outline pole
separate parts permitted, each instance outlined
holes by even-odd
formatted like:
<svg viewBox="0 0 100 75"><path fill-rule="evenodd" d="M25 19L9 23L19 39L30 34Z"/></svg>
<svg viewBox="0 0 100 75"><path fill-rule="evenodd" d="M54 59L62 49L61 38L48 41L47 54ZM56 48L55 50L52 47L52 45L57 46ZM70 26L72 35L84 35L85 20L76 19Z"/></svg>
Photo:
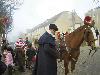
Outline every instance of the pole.
<svg viewBox="0 0 100 75"><path fill-rule="evenodd" d="M72 22L73 30L75 30L75 10L73 10L72 13Z"/></svg>

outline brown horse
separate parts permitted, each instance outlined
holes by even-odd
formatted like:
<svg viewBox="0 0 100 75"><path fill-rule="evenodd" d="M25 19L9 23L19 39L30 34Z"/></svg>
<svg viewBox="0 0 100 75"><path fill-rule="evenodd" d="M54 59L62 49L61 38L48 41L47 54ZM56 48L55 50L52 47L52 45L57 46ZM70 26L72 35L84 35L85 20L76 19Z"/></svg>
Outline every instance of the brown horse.
<svg viewBox="0 0 100 75"><path fill-rule="evenodd" d="M84 25L80 27L73 31L72 33L63 35L63 37L60 36L59 41L59 49L61 60L64 60L65 74L66 75L69 73L69 69L68 68L69 62L71 62L71 71L72 73L75 68L75 65L77 61L80 54L80 47L84 40L88 43L88 46L91 46L92 50L94 47L94 38L93 34L91 30L91 27L87 25Z"/></svg>

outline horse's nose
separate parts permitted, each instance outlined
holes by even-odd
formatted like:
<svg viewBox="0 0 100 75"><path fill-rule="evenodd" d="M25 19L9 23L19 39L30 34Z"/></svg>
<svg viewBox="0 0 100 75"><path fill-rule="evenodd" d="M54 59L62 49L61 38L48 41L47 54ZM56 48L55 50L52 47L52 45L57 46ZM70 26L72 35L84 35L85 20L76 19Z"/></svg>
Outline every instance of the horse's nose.
<svg viewBox="0 0 100 75"><path fill-rule="evenodd" d="M94 50L95 48L95 42L93 41L91 41L89 46L91 46L91 49Z"/></svg>
<svg viewBox="0 0 100 75"><path fill-rule="evenodd" d="M95 48L96 47L92 46L91 49L94 50Z"/></svg>
<svg viewBox="0 0 100 75"><path fill-rule="evenodd" d="M95 43L92 43L91 48L93 50L95 50L96 46L95 48Z"/></svg>

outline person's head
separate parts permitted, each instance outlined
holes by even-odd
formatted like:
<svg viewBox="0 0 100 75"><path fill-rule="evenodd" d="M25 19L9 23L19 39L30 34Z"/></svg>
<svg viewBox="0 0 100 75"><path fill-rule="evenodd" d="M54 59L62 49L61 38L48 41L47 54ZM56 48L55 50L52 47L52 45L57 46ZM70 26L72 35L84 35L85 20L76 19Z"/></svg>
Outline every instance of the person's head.
<svg viewBox="0 0 100 75"><path fill-rule="evenodd" d="M28 46L28 48L31 48L32 47L32 43L29 43Z"/></svg>
<svg viewBox="0 0 100 75"><path fill-rule="evenodd" d="M91 26L92 28L94 26L95 22L92 18L93 17L87 16L84 18L84 24L87 25Z"/></svg>
<svg viewBox="0 0 100 75"><path fill-rule="evenodd" d="M12 49L9 45L7 48L7 51L12 51Z"/></svg>
<svg viewBox="0 0 100 75"><path fill-rule="evenodd" d="M55 32L59 30L58 29L56 25L54 24L50 24L49 27L49 29L54 36L55 34Z"/></svg>
<svg viewBox="0 0 100 75"><path fill-rule="evenodd" d="M18 42L23 42L23 40L24 39L20 38L19 37Z"/></svg>

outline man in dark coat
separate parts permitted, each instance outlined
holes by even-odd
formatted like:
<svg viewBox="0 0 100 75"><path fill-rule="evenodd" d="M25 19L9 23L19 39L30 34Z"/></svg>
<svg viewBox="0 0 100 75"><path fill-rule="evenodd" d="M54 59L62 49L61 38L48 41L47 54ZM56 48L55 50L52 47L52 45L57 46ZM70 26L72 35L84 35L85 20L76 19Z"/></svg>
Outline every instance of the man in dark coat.
<svg viewBox="0 0 100 75"><path fill-rule="evenodd" d="M55 45L55 37L54 36L56 31L58 31L58 29L56 25L54 24L50 24L49 27L49 31L51 32L46 32L40 37L39 42L39 51L37 56L37 60L36 65L37 63L37 68L36 75L57 75L57 61L56 61L58 54L57 56L57 51Z"/></svg>

